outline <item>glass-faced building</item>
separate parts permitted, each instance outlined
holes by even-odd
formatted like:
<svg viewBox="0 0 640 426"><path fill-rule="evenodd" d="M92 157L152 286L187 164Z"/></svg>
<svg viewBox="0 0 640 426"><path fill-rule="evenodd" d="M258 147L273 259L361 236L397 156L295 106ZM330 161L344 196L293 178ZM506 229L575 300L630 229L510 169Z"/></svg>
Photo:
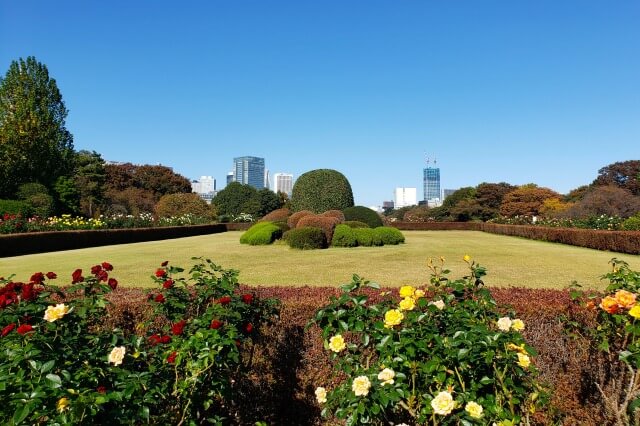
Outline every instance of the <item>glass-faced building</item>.
<svg viewBox="0 0 640 426"><path fill-rule="evenodd" d="M264 158L245 156L234 158L234 181L250 185L257 189L263 189L265 186L265 163Z"/></svg>
<svg viewBox="0 0 640 426"><path fill-rule="evenodd" d="M440 173L440 168L428 167L423 170L423 179L424 201L429 205L439 205L441 198Z"/></svg>

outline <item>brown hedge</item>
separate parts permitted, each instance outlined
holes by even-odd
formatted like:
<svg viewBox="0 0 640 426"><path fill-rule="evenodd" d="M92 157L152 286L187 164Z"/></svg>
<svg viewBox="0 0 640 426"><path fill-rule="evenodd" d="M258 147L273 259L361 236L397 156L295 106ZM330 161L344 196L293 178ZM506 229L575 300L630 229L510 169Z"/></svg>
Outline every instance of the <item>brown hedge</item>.
<svg viewBox="0 0 640 426"><path fill-rule="evenodd" d="M307 227L316 227L321 229L325 235L327 243L330 247L335 228L338 223L340 223L339 219L335 217L324 216L318 215L307 215L300 219L297 223L296 228Z"/></svg>
<svg viewBox="0 0 640 426"><path fill-rule="evenodd" d="M299 220L306 216L310 215L314 215L316 214L308 210L303 210L301 211L293 213L289 218L288 217L287 223L290 228L291 229L295 229Z"/></svg>
<svg viewBox="0 0 640 426"><path fill-rule="evenodd" d="M291 214L291 212L289 209L285 208L281 208L273 211L264 216L260 221L273 221L271 222L280 221L286 221Z"/></svg>
<svg viewBox="0 0 640 426"><path fill-rule="evenodd" d="M343 212L339 210L329 210L321 214L321 216L332 217L334 217L338 219L340 224L341 223L345 221L345 216Z"/></svg>
<svg viewBox="0 0 640 426"><path fill-rule="evenodd" d="M273 297L282 300L281 316L273 326L262 328L253 354L254 364L249 380L239 381L236 390L237 410L244 424L251 424L261 419L271 424L322 425L331 424L321 419L319 409L315 402L314 389L321 384L327 385L332 376L328 354L324 349L318 327L305 330L305 326L317 309L327 303L330 296L339 294L338 288L316 287L243 287L241 291L249 290L261 297ZM511 307L526 324L524 338L539 352L534 361L540 372L540 378L552 392L549 405L534 416L533 424L542 425L561 423L565 425L607 425L603 406L595 387L597 381L603 382L611 390L613 377L606 378L603 372L611 373L603 357L590 351L587 342L570 337L562 328L567 319L588 322L594 313L572 303L567 291L503 288L490 290L503 310ZM105 327L120 327L132 333L140 331L135 327L152 314L146 301L144 289L118 289L110 295L109 315L105 319ZM373 300L379 300L379 292L368 292Z"/></svg>

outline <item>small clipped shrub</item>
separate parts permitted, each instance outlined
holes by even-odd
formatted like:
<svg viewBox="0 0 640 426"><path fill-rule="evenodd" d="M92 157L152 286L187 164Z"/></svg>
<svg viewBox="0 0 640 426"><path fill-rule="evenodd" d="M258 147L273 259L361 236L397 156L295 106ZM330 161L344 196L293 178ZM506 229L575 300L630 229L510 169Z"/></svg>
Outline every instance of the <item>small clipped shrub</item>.
<svg viewBox="0 0 640 426"><path fill-rule="evenodd" d="M379 246L383 245L381 237L376 233L374 229L368 228L353 228L352 231L354 232L358 246Z"/></svg>
<svg viewBox="0 0 640 426"><path fill-rule="evenodd" d="M632 216L628 218L623 222L622 227L624 230L635 231L640 231L640 213L639 213L634 216Z"/></svg>
<svg viewBox="0 0 640 426"><path fill-rule="evenodd" d="M186 214L190 214L197 217L210 218L212 219L215 215L210 205L195 193L175 193L162 196L155 207L155 212L158 217L170 217L181 216Z"/></svg>
<svg viewBox="0 0 640 426"><path fill-rule="evenodd" d="M319 169L307 172L301 175L297 180L292 190L291 205L293 211L310 210L318 214L332 209L343 210L354 205L353 195L351 185L345 176L341 173L335 170L327 169Z"/></svg>
<svg viewBox="0 0 640 426"><path fill-rule="evenodd" d="M296 212L291 215L287 220L287 222L288 226L292 229L296 228L297 226L298 221L304 217L309 215L313 215L314 213L308 210L301 210L303 211Z"/></svg>
<svg viewBox="0 0 640 426"><path fill-rule="evenodd" d="M352 228L369 228L369 224L368 226L366 223L358 221L344 221L343 224L348 226Z"/></svg>
<svg viewBox="0 0 640 426"><path fill-rule="evenodd" d="M382 221L380 217L376 212L371 209L367 207L361 206L355 206L343 210L346 221L359 221L367 224L371 228L375 228L383 225Z"/></svg>
<svg viewBox="0 0 640 426"><path fill-rule="evenodd" d="M328 217L317 215L309 215L304 217L298 221L296 228L305 227L316 227L322 229L324 233L327 244L331 243L333 237L333 233L336 226L339 222L337 218L333 217Z"/></svg>
<svg viewBox="0 0 640 426"><path fill-rule="evenodd" d="M356 247L357 243L356 236L353 229L349 226L344 224L338 224L335 229L331 243L332 247Z"/></svg>
<svg viewBox="0 0 640 426"><path fill-rule="evenodd" d="M286 233L286 240L291 248L304 249L319 249L326 248L327 244L324 232L320 228L312 227L302 227L300 228L292 229Z"/></svg>
<svg viewBox="0 0 640 426"><path fill-rule="evenodd" d="M341 223L345 221L344 213L342 211L338 210L329 210L321 214L321 216L332 217L336 218L340 221L338 222Z"/></svg>
<svg viewBox="0 0 640 426"><path fill-rule="evenodd" d="M276 225L270 222L259 222L254 225L245 232L240 238L241 244L258 245L267 245L282 237L283 231Z"/></svg>
<svg viewBox="0 0 640 426"><path fill-rule="evenodd" d="M290 215L291 215L291 211L287 208L280 208L269 213L264 216L260 221L264 221L277 222L282 221L286 222Z"/></svg>
<svg viewBox="0 0 640 426"><path fill-rule="evenodd" d="M405 242L405 238L401 231L396 228L383 226L374 229L375 232L379 237L384 245L397 245Z"/></svg>

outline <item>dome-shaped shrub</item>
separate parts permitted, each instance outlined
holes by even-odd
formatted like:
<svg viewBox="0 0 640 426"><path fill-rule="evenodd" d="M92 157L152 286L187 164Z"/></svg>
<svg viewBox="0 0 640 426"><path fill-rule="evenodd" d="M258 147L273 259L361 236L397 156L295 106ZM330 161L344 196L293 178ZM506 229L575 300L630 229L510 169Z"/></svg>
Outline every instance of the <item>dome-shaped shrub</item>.
<svg viewBox="0 0 640 426"><path fill-rule="evenodd" d="M291 229L292 229L296 228L298 221L304 217L309 215L313 215L314 213L308 210L303 210L294 213L287 219L287 223L290 228Z"/></svg>
<svg viewBox="0 0 640 426"><path fill-rule="evenodd" d="M367 207L361 206L357 206L343 209L344 216L346 221L359 221L367 224L371 228L375 228L383 225L382 221L378 213L371 209Z"/></svg>
<svg viewBox="0 0 640 426"><path fill-rule="evenodd" d="M396 228L383 226L374 229L375 233L379 236L382 241L383 245L396 245L405 242L405 238L401 231Z"/></svg>
<svg viewBox="0 0 640 426"><path fill-rule="evenodd" d="M320 228L310 227L302 227L300 228L292 229L286 233L286 241L291 248L303 249L321 249L326 247L327 245L324 232Z"/></svg>
<svg viewBox="0 0 640 426"><path fill-rule="evenodd" d="M286 222L288 218L291 214L291 211L287 208L281 208L272 211L263 217L260 221L268 221L273 222L280 221L284 221Z"/></svg>
<svg viewBox="0 0 640 426"><path fill-rule="evenodd" d="M344 213L340 210L330 210L322 213L321 216L332 217L339 219L340 224L341 223L345 221Z"/></svg>
<svg viewBox="0 0 640 426"><path fill-rule="evenodd" d="M320 169L307 172L301 175L297 180L292 190L291 205L293 211L310 210L316 213L320 213L330 210L343 210L354 205L352 188L345 176L336 170L326 169Z"/></svg>
<svg viewBox="0 0 640 426"><path fill-rule="evenodd" d="M339 222L339 218L316 215L307 215L300 219L297 224L295 228L308 227L314 227L322 229L325 235L326 241L329 246L332 240L334 230L336 226Z"/></svg>
<svg viewBox="0 0 640 426"><path fill-rule="evenodd" d="M335 228L331 244L334 247L353 247L357 246L356 236L352 228L347 225L339 224Z"/></svg>

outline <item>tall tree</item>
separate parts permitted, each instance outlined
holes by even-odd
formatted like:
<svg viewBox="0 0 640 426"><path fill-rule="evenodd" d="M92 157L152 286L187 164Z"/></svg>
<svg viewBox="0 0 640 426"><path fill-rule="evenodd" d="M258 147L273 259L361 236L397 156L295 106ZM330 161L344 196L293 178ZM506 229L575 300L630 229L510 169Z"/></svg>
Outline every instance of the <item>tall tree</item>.
<svg viewBox="0 0 640 426"><path fill-rule="evenodd" d="M519 215L522 216L536 216L540 214L546 200L551 198L560 199L561 195L554 191L548 188L540 187L534 184L526 184L506 194L503 199L500 209L500 214L504 216L511 217Z"/></svg>
<svg viewBox="0 0 640 426"><path fill-rule="evenodd" d="M46 66L32 57L12 62L4 78L0 78L0 197L13 197L20 184L30 182L40 183L52 189L57 179L71 172L73 156L73 137L64 125L68 113L55 80L50 77Z"/></svg>
<svg viewBox="0 0 640 426"><path fill-rule="evenodd" d="M630 161L618 162L605 166L598 171L598 177L594 180L593 185L602 186L615 185L621 188L629 190L633 195L640 195L640 160L628 160Z"/></svg>
<svg viewBox="0 0 640 426"><path fill-rule="evenodd" d="M97 209L103 200L104 194L104 187L106 179L106 174L104 161L99 153L82 150L77 153L76 157L74 177L75 184L78 190L80 198L80 209L83 214L89 217L93 217Z"/></svg>

